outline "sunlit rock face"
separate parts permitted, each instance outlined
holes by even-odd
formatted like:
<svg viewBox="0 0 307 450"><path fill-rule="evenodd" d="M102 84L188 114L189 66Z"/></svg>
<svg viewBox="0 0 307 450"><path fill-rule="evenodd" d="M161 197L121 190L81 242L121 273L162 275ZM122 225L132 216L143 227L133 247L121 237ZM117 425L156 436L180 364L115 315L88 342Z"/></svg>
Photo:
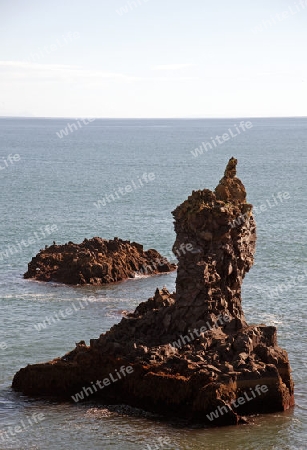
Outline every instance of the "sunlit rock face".
<svg viewBox="0 0 307 450"><path fill-rule="evenodd" d="M173 213L175 220L175 229L177 236L174 246L180 248L189 242L193 247L193 251L183 254L179 257L178 274L176 284L176 306L182 310L182 324L176 324L180 329L184 329L184 318L188 310L193 309L193 323L210 322L214 324L221 313L226 313L232 318L228 328L238 329L246 325L241 305L241 285L244 277L253 264L256 238L256 226L251 210L252 206L246 203L246 193L243 184L236 176L236 168L237 160L232 158L227 165L224 176L213 193L206 189L194 192L184 203L177 207ZM243 224L239 227L234 227L232 222L247 211L251 211Z"/></svg>

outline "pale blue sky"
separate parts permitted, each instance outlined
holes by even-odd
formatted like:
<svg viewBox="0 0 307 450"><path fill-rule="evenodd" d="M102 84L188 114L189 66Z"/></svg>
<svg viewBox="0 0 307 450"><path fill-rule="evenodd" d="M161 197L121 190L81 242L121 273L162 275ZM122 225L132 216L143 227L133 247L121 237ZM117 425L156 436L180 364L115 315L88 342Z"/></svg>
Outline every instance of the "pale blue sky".
<svg viewBox="0 0 307 450"><path fill-rule="evenodd" d="M73 117L228 117L307 116L307 0L83 0L0 0L0 116Z"/></svg>

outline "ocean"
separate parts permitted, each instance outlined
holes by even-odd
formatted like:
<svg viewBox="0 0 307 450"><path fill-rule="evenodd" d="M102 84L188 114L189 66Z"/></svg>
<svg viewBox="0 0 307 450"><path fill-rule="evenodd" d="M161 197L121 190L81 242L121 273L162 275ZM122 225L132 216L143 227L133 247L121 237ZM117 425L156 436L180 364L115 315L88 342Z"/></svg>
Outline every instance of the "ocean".
<svg viewBox="0 0 307 450"><path fill-rule="evenodd" d="M97 119L92 121L76 119L0 118L0 183L2 195L0 233L0 303L2 322L0 333L0 449L137 450L163 449L198 450L298 450L307 447L307 398L306 309L307 263L306 236L307 118L231 119L153 119L143 120ZM289 354L295 385L296 407L287 412L251 417L249 425L211 429L183 428L177 423L167 423L122 406L117 408L89 403L76 404L28 398L12 391L11 384L15 372L29 363L44 362L64 354L75 347L75 342L96 338L121 319L123 311L132 310L141 302L153 296L155 289L165 286L172 292L175 288L176 273L134 279L103 287L74 287L51 283L43 283L22 279L29 261L46 245L71 241L78 243L95 236L111 239L117 237L142 243L146 249L153 248L170 258L175 237L171 212L196 189L214 189L223 175L227 162L232 155L238 159L238 176L246 186L248 202L254 205L258 236L255 263L243 283L243 309L249 323L273 325L278 326L278 342ZM94 296L94 301L70 315L59 313L87 296ZM225 136L216 140L215 135Z"/></svg>

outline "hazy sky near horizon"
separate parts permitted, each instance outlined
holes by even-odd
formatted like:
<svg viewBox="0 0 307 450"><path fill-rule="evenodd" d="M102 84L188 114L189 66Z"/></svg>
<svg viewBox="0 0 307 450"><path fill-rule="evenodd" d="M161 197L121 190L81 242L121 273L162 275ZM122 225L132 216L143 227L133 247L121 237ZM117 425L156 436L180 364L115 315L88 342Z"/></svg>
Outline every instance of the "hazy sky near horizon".
<svg viewBox="0 0 307 450"><path fill-rule="evenodd" d="M86 0L0 0L0 116L71 117L112 117L116 118L177 117L232 117L307 116L307 0Z"/></svg>

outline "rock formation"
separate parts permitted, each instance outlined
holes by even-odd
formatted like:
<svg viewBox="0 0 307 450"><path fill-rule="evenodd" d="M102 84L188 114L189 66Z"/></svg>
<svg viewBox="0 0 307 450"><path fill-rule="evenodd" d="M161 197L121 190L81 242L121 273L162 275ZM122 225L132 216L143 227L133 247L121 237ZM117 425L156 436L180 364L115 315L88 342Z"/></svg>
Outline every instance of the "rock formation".
<svg viewBox="0 0 307 450"><path fill-rule="evenodd" d="M236 176L236 161L233 157L228 164L224 176L213 193L206 189L195 192L173 212L177 237L173 248L190 249L179 254L176 293L171 294L165 289L157 290L154 297L139 305L136 310L97 339L91 340L89 347L82 343L63 357L44 364L30 365L16 373L13 382L13 389L29 395L47 395L72 398L76 401L94 397L105 404L124 403L168 416L214 426L239 423L243 421L242 415L282 411L294 405L293 383L286 351L277 347L276 327L261 325L247 325L241 305L241 286L245 273L252 267L256 236L256 227L252 212L252 205L247 203L244 186ZM244 215L245 220L236 220Z"/></svg>
<svg viewBox="0 0 307 450"><path fill-rule="evenodd" d="M90 240L86 239L80 244L75 244L71 242L63 245L53 245L39 252L28 265L28 271L24 274L24 278L34 278L40 281L53 281L76 285L78 284L82 285L86 284L99 285L123 280L129 278L134 278L136 274L147 274L149 275L169 272L176 269L176 265L168 262L166 258L162 257L156 250L151 249L147 251L143 251L143 246L137 243L128 241L124 241L115 237L114 240L107 240L95 237Z"/></svg>

